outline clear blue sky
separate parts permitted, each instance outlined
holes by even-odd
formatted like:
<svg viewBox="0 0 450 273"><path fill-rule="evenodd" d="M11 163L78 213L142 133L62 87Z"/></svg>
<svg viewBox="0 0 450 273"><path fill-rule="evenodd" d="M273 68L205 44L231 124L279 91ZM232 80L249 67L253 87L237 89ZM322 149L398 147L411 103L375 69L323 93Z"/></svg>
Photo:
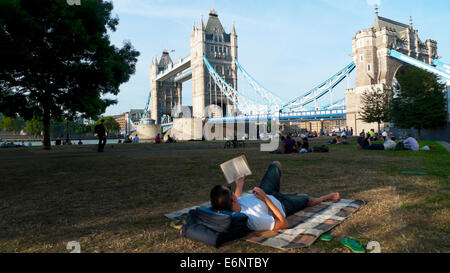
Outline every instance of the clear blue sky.
<svg viewBox="0 0 450 273"><path fill-rule="evenodd" d="M113 15L117 15L120 19L118 30L110 35L114 44L120 46L124 40L130 40L137 50L141 52L135 74L131 76L130 81L122 85L117 104L108 108L105 115L119 114L130 109L143 109L150 90L150 65L153 57L160 56L163 49L176 50L171 55L173 60L189 55L189 45L193 22L198 25L202 14L205 24L211 7L216 9L226 32L230 32L234 20L238 38L238 60L252 76L267 88L285 99L290 99L302 94L327 78L352 61L350 55L352 38L358 30L371 27L374 20L374 3L379 3L379 15L404 23L409 25L409 15L413 18L414 28L419 30L419 37L423 41L429 38L438 41L438 52L444 62L450 63L450 1L446 0L297 0L286 1L260 0L209 0L112 0L114 5ZM183 105L192 105L192 87L190 81L183 84ZM332 96L337 99L344 97L345 82ZM353 76L350 82L350 87L354 86Z"/></svg>

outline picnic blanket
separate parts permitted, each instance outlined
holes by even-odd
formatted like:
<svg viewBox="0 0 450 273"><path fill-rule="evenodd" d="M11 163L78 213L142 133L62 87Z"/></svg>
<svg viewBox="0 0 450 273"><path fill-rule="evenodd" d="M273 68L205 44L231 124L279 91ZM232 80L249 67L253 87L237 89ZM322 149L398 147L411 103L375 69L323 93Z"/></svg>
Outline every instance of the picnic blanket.
<svg viewBox="0 0 450 273"><path fill-rule="evenodd" d="M314 243L322 234L330 230L341 223L351 215L360 209L364 202L360 200L354 200L342 199L337 202L324 202L313 207L306 208L288 217L287 216L288 225L288 229L273 231L256 231L252 232L242 239L252 242L280 249L298 248L307 247ZM166 217L177 220L186 220L189 210L194 209L199 206L210 207L210 202L206 202L200 205L191 207L165 214Z"/></svg>

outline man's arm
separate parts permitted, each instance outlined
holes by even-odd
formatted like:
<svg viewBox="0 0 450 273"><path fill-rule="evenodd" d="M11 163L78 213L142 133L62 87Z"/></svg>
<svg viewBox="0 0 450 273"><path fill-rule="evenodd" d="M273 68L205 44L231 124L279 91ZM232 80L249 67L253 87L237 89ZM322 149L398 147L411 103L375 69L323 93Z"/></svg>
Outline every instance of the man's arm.
<svg viewBox="0 0 450 273"><path fill-rule="evenodd" d="M275 223L273 230L276 230L285 229L288 227L288 223L286 219L280 211L273 203L263 190L257 187L256 186L253 190L255 197L261 200L266 203L266 204L272 213L274 217Z"/></svg>
<svg viewBox="0 0 450 273"><path fill-rule="evenodd" d="M238 199L242 194L243 188L243 187L245 180L245 175L244 175L238 179L237 178L236 174L234 174L234 180L236 183L235 194Z"/></svg>

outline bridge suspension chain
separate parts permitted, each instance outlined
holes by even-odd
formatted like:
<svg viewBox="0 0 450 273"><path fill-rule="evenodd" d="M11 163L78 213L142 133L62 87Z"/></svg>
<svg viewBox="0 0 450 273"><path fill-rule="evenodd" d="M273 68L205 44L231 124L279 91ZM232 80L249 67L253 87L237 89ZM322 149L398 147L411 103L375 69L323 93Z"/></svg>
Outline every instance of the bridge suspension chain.
<svg viewBox="0 0 450 273"><path fill-rule="evenodd" d="M148 97L144 110L143 114L139 122L139 125L146 124L151 117L149 115L149 108L151 96L151 92L150 90Z"/></svg>
<svg viewBox="0 0 450 273"><path fill-rule="evenodd" d="M302 110L307 110L306 105L317 100L328 92L332 92L333 88L337 86L343 80L355 69L356 65L352 62L328 79L307 92L300 96L291 100L287 103L281 107L281 110L295 110L293 109Z"/></svg>
<svg viewBox="0 0 450 273"><path fill-rule="evenodd" d="M236 58L235 62L239 70L247 81L253 88L264 101L273 108L276 106L285 104L286 102L281 98L273 93L269 90L264 87L253 78L240 64Z"/></svg>
<svg viewBox="0 0 450 273"><path fill-rule="evenodd" d="M251 98L239 92L232 87L216 72L207 59L206 56L203 56L204 61L210 75L223 94L232 102L237 105L242 114L252 115L253 114L267 113L270 109L270 107Z"/></svg>

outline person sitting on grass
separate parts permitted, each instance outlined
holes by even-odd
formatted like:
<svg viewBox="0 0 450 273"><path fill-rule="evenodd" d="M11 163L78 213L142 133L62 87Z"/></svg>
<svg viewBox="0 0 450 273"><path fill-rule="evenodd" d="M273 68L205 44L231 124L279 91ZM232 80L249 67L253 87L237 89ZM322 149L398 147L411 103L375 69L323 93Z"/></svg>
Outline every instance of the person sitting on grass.
<svg viewBox="0 0 450 273"><path fill-rule="evenodd" d="M168 137L166 141L166 143L174 143L177 142L173 139L175 138L172 138L169 134Z"/></svg>
<svg viewBox="0 0 450 273"><path fill-rule="evenodd" d="M283 142L282 153L285 154L289 154L294 152L298 153L299 152L299 148L295 140L291 138L291 136L289 133L286 138Z"/></svg>
<svg viewBox="0 0 450 273"><path fill-rule="evenodd" d="M139 143L139 137L137 133L133 139L133 143Z"/></svg>
<svg viewBox="0 0 450 273"><path fill-rule="evenodd" d="M155 142L156 144L160 144L161 142L161 138L159 132L155 138Z"/></svg>
<svg viewBox="0 0 450 273"><path fill-rule="evenodd" d="M301 144L300 149L304 149L308 150L309 149L309 145L308 138L304 137L306 138L301 139L303 140L302 146Z"/></svg>
<svg viewBox="0 0 450 273"><path fill-rule="evenodd" d="M313 149L309 148L309 145L308 138L304 137L306 138L303 138L303 143L297 142L300 152L301 153L305 153L312 152L312 150Z"/></svg>
<svg viewBox="0 0 450 273"><path fill-rule="evenodd" d="M281 187L282 175L281 163L277 161L273 161L269 166L259 186L253 188L253 194L242 195L245 181L245 176L237 179L235 174L236 187L234 194L231 190L231 188L219 185L215 186L211 191L211 209L218 211L223 210L242 213L248 216L248 220L247 224L250 229L255 231L274 230L279 230L288 228L288 224L286 217L295 213L307 207L314 206L325 201L337 201L341 198L338 192L333 193L317 198L309 196L305 194L300 195L292 194L284 194L280 192Z"/></svg>
<svg viewBox="0 0 450 273"><path fill-rule="evenodd" d="M326 144L342 144L341 136L338 136L331 141Z"/></svg>
<svg viewBox="0 0 450 273"><path fill-rule="evenodd" d="M362 145L358 138L358 141L357 148L361 150L361 149L370 150L394 150L396 146L395 138L393 137L391 133L390 133L387 139L384 143L376 144L378 143L371 144L370 137L369 135L365 140L363 144Z"/></svg>
<svg viewBox="0 0 450 273"><path fill-rule="evenodd" d="M409 150L418 151L419 149L419 145L415 138L413 138L411 133L408 133L408 138L407 138L403 141L404 149Z"/></svg>
<svg viewBox="0 0 450 273"><path fill-rule="evenodd" d="M360 135L357 140L357 145L358 149L364 149L364 147L369 146L370 146L370 137L368 134L367 137L366 137L364 132L361 132Z"/></svg>

